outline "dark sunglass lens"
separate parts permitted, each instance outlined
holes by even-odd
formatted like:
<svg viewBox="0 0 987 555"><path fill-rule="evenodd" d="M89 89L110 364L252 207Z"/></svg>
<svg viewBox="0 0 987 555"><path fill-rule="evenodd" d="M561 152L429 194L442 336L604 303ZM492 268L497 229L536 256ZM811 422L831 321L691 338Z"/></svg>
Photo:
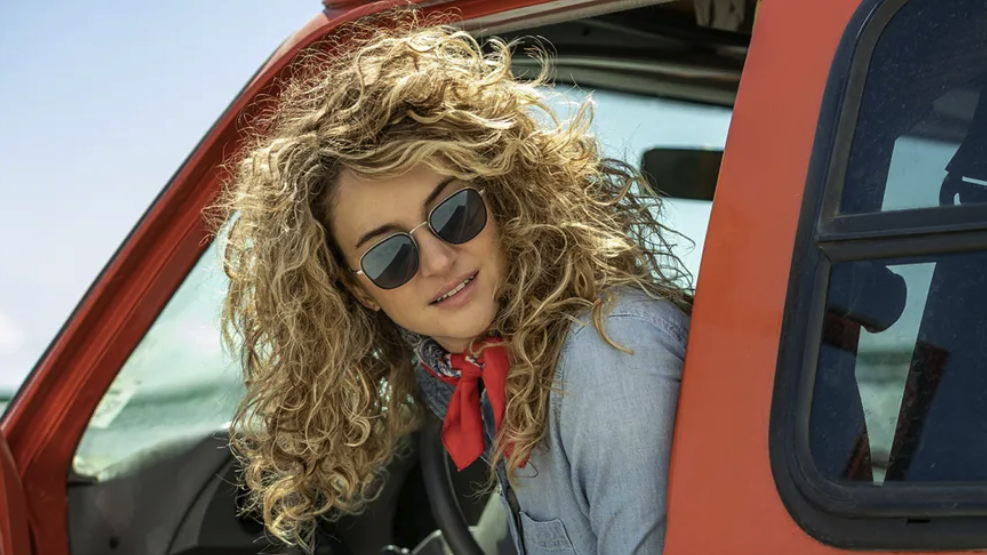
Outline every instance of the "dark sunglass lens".
<svg viewBox="0 0 987 555"><path fill-rule="evenodd" d="M478 191L471 189L464 189L448 198L435 208L431 215L430 224L440 238L451 244L459 244L467 242L474 238L484 229L487 219L486 208L482 197Z"/></svg>
<svg viewBox="0 0 987 555"><path fill-rule="evenodd" d="M372 247L362 258L361 267L366 276L382 289L393 289L409 281L417 273L419 262L417 248L409 236L405 235L395 235Z"/></svg>

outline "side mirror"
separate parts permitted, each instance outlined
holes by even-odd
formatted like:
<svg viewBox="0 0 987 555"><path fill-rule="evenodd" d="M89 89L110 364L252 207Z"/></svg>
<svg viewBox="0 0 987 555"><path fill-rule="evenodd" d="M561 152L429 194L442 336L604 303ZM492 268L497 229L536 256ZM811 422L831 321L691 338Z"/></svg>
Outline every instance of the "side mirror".
<svg viewBox="0 0 987 555"><path fill-rule="evenodd" d="M672 198L712 201L718 177L723 151L682 148L657 148L646 151L642 158L641 169L650 186L654 189Z"/></svg>

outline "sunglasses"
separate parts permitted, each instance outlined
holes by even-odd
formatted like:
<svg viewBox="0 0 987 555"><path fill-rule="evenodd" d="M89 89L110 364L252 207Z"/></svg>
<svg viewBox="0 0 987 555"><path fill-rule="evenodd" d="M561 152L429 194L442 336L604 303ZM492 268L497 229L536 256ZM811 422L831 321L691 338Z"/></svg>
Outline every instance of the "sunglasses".
<svg viewBox="0 0 987 555"><path fill-rule="evenodd" d="M425 221L406 232L400 232L390 235L371 246L360 258L360 270L350 270L359 275L364 275L381 289L393 289L405 284L414 277L420 267L420 250L412 235L423 226L427 226L436 237L450 244L456 245L465 243L473 239L483 231L487 222L487 211L483 198L484 190L465 188L450 195L430 211Z"/></svg>

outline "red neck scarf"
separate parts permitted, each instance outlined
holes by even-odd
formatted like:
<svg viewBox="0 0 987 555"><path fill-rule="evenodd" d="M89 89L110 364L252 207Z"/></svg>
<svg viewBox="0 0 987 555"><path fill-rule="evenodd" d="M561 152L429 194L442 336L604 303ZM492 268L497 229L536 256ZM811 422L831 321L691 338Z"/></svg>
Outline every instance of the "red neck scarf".
<svg viewBox="0 0 987 555"><path fill-rule="evenodd" d="M482 380L494 414L496 431L500 432L505 406L505 383L510 364L507 349L500 338L489 338L480 343L483 348L476 359L464 354L450 354L451 367L460 373L460 377L445 376L432 372L440 380L456 387L447 409L442 432L443 443L460 472L482 455L485 448L479 381Z"/></svg>

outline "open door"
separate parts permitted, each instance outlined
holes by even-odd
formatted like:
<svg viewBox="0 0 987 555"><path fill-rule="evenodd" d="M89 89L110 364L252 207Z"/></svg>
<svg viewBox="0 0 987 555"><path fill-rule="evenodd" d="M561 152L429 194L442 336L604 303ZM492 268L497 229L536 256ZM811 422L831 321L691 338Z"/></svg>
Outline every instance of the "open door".
<svg viewBox="0 0 987 555"><path fill-rule="evenodd" d="M20 478L17 472L11 452L5 439L0 435L0 555L31 555L30 534L26 501Z"/></svg>

